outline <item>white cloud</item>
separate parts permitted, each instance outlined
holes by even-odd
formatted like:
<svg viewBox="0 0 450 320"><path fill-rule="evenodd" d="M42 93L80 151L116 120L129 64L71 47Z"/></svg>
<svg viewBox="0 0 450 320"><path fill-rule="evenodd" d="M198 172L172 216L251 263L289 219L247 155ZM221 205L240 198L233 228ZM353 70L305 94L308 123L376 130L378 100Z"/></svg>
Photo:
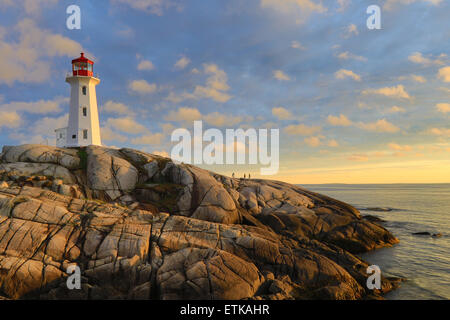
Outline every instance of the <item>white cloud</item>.
<svg viewBox="0 0 450 320"><path fill-rule="evenodd" d="M418 52L415 52L409 56L408 59L410 61L417 64L420 64L428 66L431 65L443 65L444 63L441 59L437 58L432 58L424 57L422 53ZM445 55L441 55L440 57L445 57Z"/></svg>
<svg viewBox="0 0 450 320"><path fill-rule="evenodd" d="M291 78L282 71L280 70L275 70L274 72L273 70L273 75L275 79L282 81L289 81L290 79Z"/></svg>
<svg viewBox="0 0 450 320"><path fill-rule="evenodd" d="M321 137L317 136L312 136L304 139L304 142L308 145L312 147L317 147L321 145L322 145Z"/></svg>
<svg viewBox="0 0 450 320"><path fill-rule="evenodd" d="M400 145L396 143L392 142L393 143L389 143L388 146L391 150L399 151L403 151L407 152L412 150L412 147L408 145Z"/></svg>
<svg viewBox="0 0 450 320"><path fill-rule="evenodd" d="M69 98L57 97L52 100L42 100L31 102L12 102L5 104L0 105L0 110L8 110L21 111L29 113L38 114L55 113L59 113L61 110L61 105L69 103Z"/></svg>
<svg viewBox="0 0 450 320"><path fill-rule="evenodd" d="M228 80L227 74L222 70L215 64L203 64L203 73L208 76L205 85L197 85L195 88L193 93L183 92L185 93L178 94L171 92L166 99L174 103L179 103L185 100L190 99L201 99L206 98L211 99L217 102L225 103L233 97L227 93L230 88L227 82Z"/></svg>
<svg viewBox="0 0 450 320"><path fill-rule="evenodd" d="M392 106L388 111L388 113L403 113L407 111L403 108L398 106Z"/></svg>
<svg viewBox="0 0 450 320"><path fill-rule="evenodd" d="M351 24L344 28L344 32L343 37L345 38L349 38L353 36L357 36L359 33L357 26L355 24Z"/></svg>
<svg viewBox="0 0 450 320"><path fill-rule="evenodd" d="M295 41L295 40L291 42L291 48L302 50L303 50L307 49L298 41Z"/></svg>
<svg viewBox="0 0 450 320"><path fill-rule="evenodd" d="M203 116L203 120L204 120L209 124L216 127L233 126L239 123L243 120L242 117L237 116L233 116L219 113L220 112L214 112Z"/></svg>
<svg viewBox="0 0 450 320"><path fill-rule="evenodd" d="M157 15L162 15L165 10L173 6L174 6L180 9L181 5L177 4L175 1L171 0L111 0L112 3L123 4L127 5L134 9Z"/></svg>
<svg viewBox="0 0 450 320"><path fill-rule="evenodd" d="M280 120L288 120L293 118L293 117L292 113L288 110L282 107L274 107L276 108L272 108L272 114Z"/></svg>
<svg viewBox="0 0 450 320"><path fill-rule="evenodd" d="M58 3L58 0L24 0L20 1L14 0L1 0L0 3L0 8L5 8L11 6L19 5L23 6L24 9L26 14L34 16L40 14L43 8L52 6Z"/></svg>
<svg viewBox="0 0 450 320"><path fill-rule="evenodd" d="M152 62L148 60L143 60L141 61L140 61L137 67L137 69L141 71L145 70L149 71L154 69L154 66Z"/></svg>
<svg viewBox="0 0 450 320"><path fill-rule="evenodd" d="M395 87L386 87L378 89L369 89L362 91L362 94L374 94L383 95L389 97L400 98L407 99L411 99L410 95L407 93L403 85L398 85Z"/></svg>
<svg viewBox="0 0 450 320"><path fill-rule="evenodd" d="M330 139L327 143L328 146L331 147L338 147L339 145L339 143L334 139Z"/></svg>
<svg viewBox="0 0 450 320"><path fill-rule="evenodd" d="M382 119L375 122L369 123L359 123L358 126L362 129L369 131L384 133L394 133L399 131L400 129L385 119Z"/></svg>
<svg viewBox="0 0 450 320"><path fill-rule="evenodd" d="M191 60L188 58L184 56L177 60L176 63L174 65L175 68L180 70L185 68L190 64Z"/></svg>
<svg viewBox="0 0 450 320"><path fill-rule="evenodd" d="M303 124L300 124L296 125L290 125L284 128L284 130L287 134L292 135L304 135L302 136L308 135L312 135L316 133L321 131L321 128L317 126L308 126Z"/></svg>
<svg viewBox="0 0 450 320"><path fill-rule="evenodd" d="M121 131L122 132L133 134L137 134L146 132L147 130L144 126L136 122L133 118L129 117L125 117L123 118L109 118L106 122L106 126L112 129Z"/></svg>
<svg viewBox="0 0 450 320"><path fill-rule="evenodd" d="M164 139L164 135L161 133L156 133L154 134L150 133L142 136L131 139L131 143L137 145L144 145L142 144L151 145L160 145Z"/></svg>
<svg viewBox="0 0 450 320"><path fill-rule="evenodd" d="M101 137L102 141L112 141L125 142L129 139L127 137L113 130L109 127L105 127L101 128Z"/></svg>
<svg viewBox="0 0 450 320"><path fill-rule="evenodd" d="M357 74L350 70L343 69L339 69L335 74L335 76L338 80L339 79L351 78L356 81L361 81L361 79L360 75Z"/></svg>
<svg viewBox="0 0 450 320"><path fill-rule="evenodd" d="M349 5L351 4L351 0L337 0L338 4L339 4L339 8L336 10L339 12L344 12Z"/></svg>
<svg viewBox="0 0 450 320"><path fill-rule="evenodd" d="M450 113L450 104L448 103L440 103L436 104L436 107L439 112L446 113Z"/></svg>
<svg viewBox="0 0 450 320"><path fill-rule="evenodd" d="M22 121L19 115L14 111L4 111L0 110L0 130L2 127L11 128L15 128L19 127L22 123Z"/></svg>
<svg viewBox="0 0 450 320"><path fill-rule="evenodd" d="M439 68L438 74L438 78L443 81L446 82L450 82L450 66L446 66L448 67L444 67L440 69Z"/></svg>
<svg viewBox="0 0 450 320"><path fill-rule="evenodd" d="M334 126L342 126L347 127L352 125L353 123L352 121L348 119L345 115L341 114L340 113L339 117L329 115L327 119L328 123L329 123Z"/></svg>
<svg viewBox="0 0 450 320"><path fill-rule="evenodd" d="M423 2L431 4L437 6L435 5L439 5L442 1L443 0L386 0L385 4L384 4L383 8L387 10L391 10L402 5L408 5L417 2Z"/></svg>
<svg viewBox="0 0 450 320"><path fill-rule="evenodd" d="M440 136L450 137L450 129L444 128L431 128L428 132L433 135Z"/></svg>
<svg viewBox="0 0 450 320"><path fill-rule="evenodd" d="M363 154L353 154L346 159L350 161L361 162L365 162L369 160L369 157L367 155Z"/></svg>
<svg viewBox="0 0 450 320"><path fill-rule="evenodd" d="M134 113L128 106L122 103L116 102L109 100L102 106L102 111L109 113L123 115L133 115Z"/></svg>
<svg viewBox="0 0 450 320"><path fill-rule="evenodd" d="M149 94L153 93L157 91L157 87L156 84L152 83L152 84L149 83L145 80L133 80L129 85L129 90L130 90L139 94Z"/></svg>
<svg viewBox="0 0 450 320"><path fill-rule="evenodd" d="M82 47L79 43L61 35L55 34L48 30L41 29L35 24L33 20L27 18L18 22L16 26L12 28L8 28L8 33L19 32L18 42L8 42L0 38L0 84L3 83L10 85L17 81L27 83L41 83L50 79L51 75L52 58L60 56L64 56L73 57L83 51Z"/></svg>
<svg viewBox="0 0 450 320"><path fill-rule="evenodd" d="M293 16L297 24L304 23L307 19L312 13L325 13L328 9L322 5L321 1L311 0L282 0L284 1L276 0L260 0L261 7L269 9L274 10L283 14Z"/></svg>
<svg viewBox="0 0 450 320"><path fill-rule="evenodd" d="M245 120L248 122L252 120L251 118L245 119L239 116L234 116L217 112L210 113L203 116L200 111L195 108L182 107L177 110L169 112L169 114L163 118L167 121L172 121L181 123L186 126L192 125L193 121L202 120L211 125L215 127L233 126Z"/></svg>
<svg viewBox="0 0 450 320"><path fill-rule="evenodd" d="M182 107L175 111L170 111L168 115L163 118L167 121L182 122L192 122L196 120L200 120L202 119L202 115L199 110L195 108Z"/></svg>
<svg viewBox="0 0 450 320"><path fill-rule="evenodd" d="M356 55L347 51L346 51L337 55L338 58L343 60L347 60L351 59L361 61L367 61L367 57L366 59L365 57Z"/></svg>

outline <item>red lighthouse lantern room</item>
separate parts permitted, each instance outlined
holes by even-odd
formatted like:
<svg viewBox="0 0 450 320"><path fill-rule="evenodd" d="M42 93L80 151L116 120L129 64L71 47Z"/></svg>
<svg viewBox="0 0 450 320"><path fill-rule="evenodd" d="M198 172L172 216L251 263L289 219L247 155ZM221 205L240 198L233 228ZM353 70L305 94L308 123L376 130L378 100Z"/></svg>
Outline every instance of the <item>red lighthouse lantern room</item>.
<svg viewBox="0 0 450 320"><path fill-rule="evenodd" d="M79 58L72 60L72 66L73 76L93 76L93 66L94 62L84 57L84 53L81 53L81 55Z"/></svg>

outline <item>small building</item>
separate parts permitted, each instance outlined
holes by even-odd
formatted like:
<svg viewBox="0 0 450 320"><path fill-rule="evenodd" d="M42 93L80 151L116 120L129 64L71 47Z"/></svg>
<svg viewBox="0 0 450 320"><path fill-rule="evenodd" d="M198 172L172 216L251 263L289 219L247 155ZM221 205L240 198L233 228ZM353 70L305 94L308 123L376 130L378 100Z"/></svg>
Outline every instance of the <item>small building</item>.
<svg viewBox="0 0 450 320"><path fill-rule="evenodd" d="M56 143L57 147L75 147L93 145L101 145L101 140L97 102L96 91L96 85L100 84L100 79L94 75L93 70L94 61L87 59L82 52L79 58L72 60L72 69L71 73L67 75L66 80L71 86L70 104L68 126L65 128L56 129Z"/></svg>

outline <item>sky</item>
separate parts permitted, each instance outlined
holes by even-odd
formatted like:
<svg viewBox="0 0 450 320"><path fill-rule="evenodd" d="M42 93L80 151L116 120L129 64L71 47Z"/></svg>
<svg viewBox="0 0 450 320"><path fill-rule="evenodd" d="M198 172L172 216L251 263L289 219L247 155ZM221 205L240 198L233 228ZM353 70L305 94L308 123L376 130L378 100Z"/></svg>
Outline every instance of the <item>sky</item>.
<svg viewBox="0 0 450 320"><path fill-rule="evenodd" d="M252 177L275 179L300 184L327 183L450 183L450 1L440 0L226 0L98 0L0 0L0 145L16 145L26 143L55 145L55 129L67 126L70 90L65 80L72 59L77 58L82 51L95 62L94 71L102 81L97 87L102 143L112 147L128 147L169 156L172 148L171 134L177 127L192 130L194 120L202 120L204 128L233 129L280 129L280 166L277 175L260 176L261 165L200 165L205 168L224 174L240 176L251 173ZM75 3L81 8L81 30L69 30L66 26L66 7ZM369 30L366 25L368 5L381 6L381 30Z"/></svg>

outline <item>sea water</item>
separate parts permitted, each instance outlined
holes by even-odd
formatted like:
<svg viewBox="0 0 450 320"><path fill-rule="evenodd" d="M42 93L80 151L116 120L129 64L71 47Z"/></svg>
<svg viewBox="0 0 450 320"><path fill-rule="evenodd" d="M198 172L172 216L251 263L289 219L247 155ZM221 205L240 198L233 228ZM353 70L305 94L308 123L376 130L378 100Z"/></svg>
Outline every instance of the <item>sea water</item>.
<svg viewBox="0 0 450 320"><path fill-rule="evenodd" d="M362 254L361 258L371 264L379 265L384 276L396 276L408 279L400 288L386 295L386 299L450 299L450 184L387 184L365 185L331 184L329 185L301 185L310 190L327 195L350 204L359 209L362 215L375 215L387 222L381 224L390 231L399 239L400 243L390 248L385 248ZM424 236L412 235L416 232L427 232L431 234L442 233L441 237Z"/></svg>

